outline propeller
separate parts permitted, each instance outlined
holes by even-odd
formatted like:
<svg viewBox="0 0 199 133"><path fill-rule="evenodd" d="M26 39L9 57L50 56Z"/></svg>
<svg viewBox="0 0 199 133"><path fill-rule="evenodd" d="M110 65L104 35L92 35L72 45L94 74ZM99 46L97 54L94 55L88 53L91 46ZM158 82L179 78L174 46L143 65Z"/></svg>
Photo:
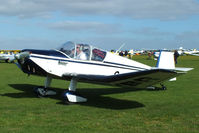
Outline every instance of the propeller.
<svg viewBox="0 0 199 133"><path fill-rule="evenodd" d="M15 54L14 58L15 56L15 59L17 59L19 64L24 64L24 61L26 57L29 57L30 53L31 52L26 51L24 52L23 52Z"/></svg>
<svg viewBox="0 0 199 133"><path fill-rule="evenodd" d="M17 60L21 60L29 56L30 54L30 52L23 52L16 54L15 57Z"/></svg>

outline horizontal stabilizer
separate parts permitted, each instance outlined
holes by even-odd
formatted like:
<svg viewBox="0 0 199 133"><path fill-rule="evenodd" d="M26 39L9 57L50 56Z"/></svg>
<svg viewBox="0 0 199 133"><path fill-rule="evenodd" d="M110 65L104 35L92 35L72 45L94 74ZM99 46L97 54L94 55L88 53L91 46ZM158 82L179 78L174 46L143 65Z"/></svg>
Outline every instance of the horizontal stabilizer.
<svg viewBox="0 0 199 133"><path fill-rule="evenodd" d="M178 71L187 72L195 68L186 68L180 67L176 67L175 70Z"/></svg>

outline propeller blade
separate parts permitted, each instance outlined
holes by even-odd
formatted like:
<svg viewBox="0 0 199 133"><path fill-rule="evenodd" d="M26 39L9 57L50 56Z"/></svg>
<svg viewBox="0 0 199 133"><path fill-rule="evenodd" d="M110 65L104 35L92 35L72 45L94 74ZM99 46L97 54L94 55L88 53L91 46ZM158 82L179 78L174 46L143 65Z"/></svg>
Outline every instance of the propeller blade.
<svg viewBox="0 0 199 133"><path fill-rule="evenodd" d="M15 58L19 60L22 59L23 59L29 56L31 54L28 52L21 52L23 53L19 53L15 55Z"/></svg>

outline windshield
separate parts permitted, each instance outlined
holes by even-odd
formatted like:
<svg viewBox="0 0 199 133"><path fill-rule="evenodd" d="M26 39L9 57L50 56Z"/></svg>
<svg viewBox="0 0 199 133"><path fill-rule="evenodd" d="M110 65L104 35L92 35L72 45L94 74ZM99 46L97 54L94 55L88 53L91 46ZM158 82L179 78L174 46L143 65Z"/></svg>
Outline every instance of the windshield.
<svg viewBox="0 0 199 133"><path fill-rule="evenodd" d="M58 50L59 50L67 55L72 58L74 58L75 44L76 43L71 42L67 42L63 44L62 43L61 47L58 48Z"/></svg>
<svg viewBox="0 0 199 133"><path fill-rule="evenodd" d="M90 60L99 61L103 61L106 55L106 52L97 48L90 46L92 45L84 44L76 44L73 42L68 42L64 43L60 48L57 49L60 51L64 53L70 57L71 58L77 59L80 60Z"/></svg>

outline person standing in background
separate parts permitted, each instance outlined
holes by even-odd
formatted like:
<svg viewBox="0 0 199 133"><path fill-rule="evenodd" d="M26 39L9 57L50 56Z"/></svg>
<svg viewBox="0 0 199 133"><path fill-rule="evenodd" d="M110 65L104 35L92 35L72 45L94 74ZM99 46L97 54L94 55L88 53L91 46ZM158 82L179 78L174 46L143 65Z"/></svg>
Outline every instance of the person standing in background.
<svg viewBox="0 0 199 133"><path fill-rule="evenodd" d="M177 63L177 59L179 56L179 54L176 49L174 52L174 60L176 65Z"/></svg>

